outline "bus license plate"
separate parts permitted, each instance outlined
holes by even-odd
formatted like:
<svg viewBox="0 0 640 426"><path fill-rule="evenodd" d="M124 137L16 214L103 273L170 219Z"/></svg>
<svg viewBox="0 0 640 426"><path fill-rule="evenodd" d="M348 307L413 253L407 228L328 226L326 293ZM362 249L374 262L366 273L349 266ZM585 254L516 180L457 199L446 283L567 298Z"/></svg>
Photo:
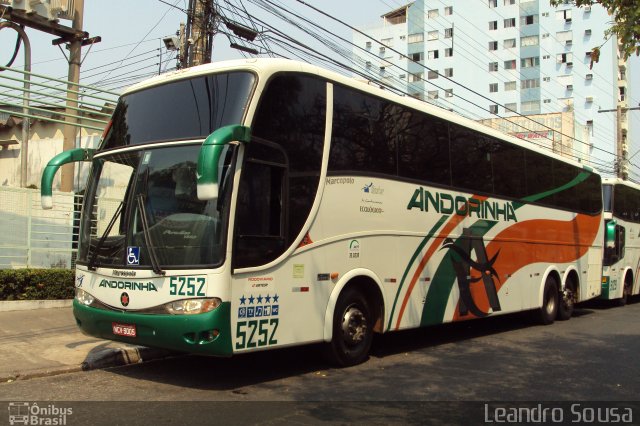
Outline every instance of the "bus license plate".
<svg viewBox="0 0 640 426"><path fill-rule="evenodd" d="M128 324L112 323L112 328L113 334L121 336L130 337L136 337L136 326L132 324Z"/></svg>

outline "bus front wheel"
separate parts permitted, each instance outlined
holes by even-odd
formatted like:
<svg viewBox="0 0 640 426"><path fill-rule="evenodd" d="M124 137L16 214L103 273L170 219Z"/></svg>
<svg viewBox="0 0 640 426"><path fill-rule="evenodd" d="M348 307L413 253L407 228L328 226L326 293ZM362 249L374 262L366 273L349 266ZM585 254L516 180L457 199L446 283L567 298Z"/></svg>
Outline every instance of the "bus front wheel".
<svg viewBox="0 0 640 426"><path fill-rule="evenodd" d="M538 315L539 322L544 325L552 324L557 316L558 304L558 288L557 283L554 277L550 275L546 278L543 294L543 302L541 307L539 308Z"/></svg>
<svg viewBox="0 0 640 426"><path fill-rule="evenodd" d="M364 361L367 357L372 343L373 333L372 311L367 299L357 288L349 287L340 296L336 305L333 318L333 332L332 339L327 348L327 356L331 362L341 367L356 365Z"/></svg>

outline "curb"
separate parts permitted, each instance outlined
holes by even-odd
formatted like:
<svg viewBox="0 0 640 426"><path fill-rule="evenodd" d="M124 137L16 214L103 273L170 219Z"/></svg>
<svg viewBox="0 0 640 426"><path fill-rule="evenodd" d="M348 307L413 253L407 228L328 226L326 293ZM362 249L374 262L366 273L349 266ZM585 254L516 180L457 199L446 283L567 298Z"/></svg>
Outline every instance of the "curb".
<svg viewBox="0 0 640 426"><path fill-rule="evenodd" d="M90 357L80 365L71 365L31 370L27 372L13 372L0 377L0 383L13 382L13 381L54 376L64 374L71 373L116 367L145 362L179 355L182 353L161 349L151 348L140 346L130 346L132 347L114 348L105 349Z"/></svg>
<svg viewBox="0 0 640 426"><path fill-rule="evenodd" d="M8 301L0 301L0 312L31 310L72 307L73 299L69 299L67 300L30 300Z"/></svg>
<svg viewBox="0 0 640 426"><path fill-rule="evenodd" d="M85 371L135 364L168 357L178 355L179 353L163 349L152 348L140 346L131 346L127 347L108 349L101 351L90 357L81 364L80 369Z"/></svg>

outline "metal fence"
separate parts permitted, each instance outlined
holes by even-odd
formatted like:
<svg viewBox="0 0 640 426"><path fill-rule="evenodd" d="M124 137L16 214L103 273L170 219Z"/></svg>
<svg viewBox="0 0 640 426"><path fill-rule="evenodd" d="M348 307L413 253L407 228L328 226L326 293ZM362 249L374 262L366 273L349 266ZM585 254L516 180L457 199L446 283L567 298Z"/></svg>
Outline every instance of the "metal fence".
<svg viewBox="0 0 640 426"><path fill-rule="evenodd" d="M23 268L27 267L40 268L74 268L75 264L81 197L70 193L54 193L54 208L50 210L41 209L40 190L5 187L0 187L0 269Z"/></svg>

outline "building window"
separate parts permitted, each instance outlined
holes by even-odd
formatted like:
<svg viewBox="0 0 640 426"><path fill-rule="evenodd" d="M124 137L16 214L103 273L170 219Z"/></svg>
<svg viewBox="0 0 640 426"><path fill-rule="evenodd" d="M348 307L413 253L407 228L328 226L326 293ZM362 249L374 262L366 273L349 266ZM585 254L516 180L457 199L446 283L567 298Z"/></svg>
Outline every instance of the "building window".
<svg viewBox="0 0 640 426"><path fill-rule="evenodd" d="M445 89L445 97L453 97L453 89Z"/></svg>
<svg viewBox="0 0 640 426"><path fill-rule="evenodd" d="M505 91L509 91L516 90L516 81L512 81L508 82L505 82L504 85L504 89Z"/></svg>
<svg viewBox="0 0 640 426"><path fill-rule="evenodd" d="M428 18L433 19L438 17L439 15L438 9L433 9L428 11Z"/></svg>
<svg viewBox="0 0 640 426"><path fill-rule="evenodd" d="M506 6L510 5L514 5L515 4L515 0L504 0L504 5Z"/></svg>
<svg viewBox="0 0 640 426"><path fill-rule="evenodd" d="M447 28L446 30L445 28L445 33L444 37L447 38L452 38L453 36L453 28Z"/></svg>
<svg viewBox="0 0 640 426"><path fill-rule="evenodd" d="M565 44L571 44L572 42L573 36L573 32L571 31L561 31L556 33L556 38L558 42Z"/></svg>
<svg viewBox="0 0 640 426"><path fill-rule="evenodd" d="M415 92L410 94L410 96L414 98L419 100L423 100L423 93L419 92Z"/></svg>
<svg viewBox="0 0 640 426"><path fill-rule="evenodd" d="M521 112L524 113L532 112L536 112L540 110L540 101L538 100L536 101L530 101L522 102L521 105Z"/></svg>
<svg viewBox="0 0 640 426"><path fill-rule="evenodd" d="M428 91L428 99L433 100L434 100L438 99L439 95L438 89L434 91Z"/></svg>
<svg viewBox="0 0 640 426"><path fill-rule="evenodd" d="M511 28L516 26L516 19L514 18L507 18L505 19L504 20L504 28Z"/></svg>
<svg viewBox="0 0 640 426"><path fill-rule="evenodd" d="M369 49L372 47L372 43L373 42L369 41L367 42L366 43L366 48Z"/></svg>
<svg viewBox="0 0 640 426"><path fill-rule="evenodd" d="M510 60L504 61L504 68L508 70L516 69L516 60L514 59L512 60Z"/></svg>
<svg viewBox="0 0 640 426"><path fill-rule="evenodd" d="M490 93L494 93L498 92L498 83L492 83L490 84L489 85L489 91Z"/></svg>
<svg viewBox="0 0 640 426"><path fill-rule="evenodd" d="M497 7L497 0L488 0L488 5L490 8L494 8Z"/></svg>
<svg viewBox="0 0 640 426"><path fill-rule="evenodd" d="M489 64L489 72L498 71L498 62L492 62L490 63Z"/></svg>
<svg viewBox="0 0 640 426"><path fill-rule="evenodd" d="M516 46L516 39L505 39L503 43L503 48L507 49L510 48L515 48Z"/></svg>
<svg viewBox="0 0 640 426"><path fill-rule="evenodd" d="M417 53L413 53L409 55L410 59L415 62L418 62L423 60L423 52L419 52Z"/></svg>
<svg viewBox="0 0 640 426"><path fill-rule="evenodd" d="M572 61L572 53L570 52L566 52L568 53L562 53L557 55L557 63L571 63Z"/></svg>
<svg viewBox="0 0 640 426"><path fill-rule="evenodd" d="M423 80L423 73L421 72L417 72L419 73L410 73L409 76L409 82L418 82Z"/></svg>
<svg viewBox="0 0 640 426"><path fill-rule="evenodd" d="M381 39L381 44L382 44L388 47L392 47L393 45L393 38L384 38L386 39Z"/></svg>
<svg viewBox="0 0 640 426"><path fill-rule="evenodd" d="M428 51L428 59L438 59L439 55L439 51L437 50L431 50L433 51Z"/></svg>
<svg viewBox="0 0 640 426"><path fill-rule="evenodd" d="M550 82L550 77L544 77L543 80L545 82Z"/></svg>
<svg viewBox="0 0 640 426"><path fill-rule="evenodd" d="M407 41L408 43L412 43L423 42L424 40L424 34L422 33L416 33L414 34L410 34Z"/></svg>
<svg viewBox="0 0 640 426"><path fill-rule="evenodd" d="M453 68L445 68L444 71L444 75L447 77L453 77Z"/></svg>
<svg viewBox="0 0 640 426"><path fill-rule="evenodd" d="M507 103L504 105L505 113L512 113L517 112L517 103Z"/></svg>
<svg viewBox="0 0 640 426"><path fill-rule="evenodd" d="M543 103L551 103L551 99L544 99Z"/></svg>
<svg viewBox="0 0 640 426"><path fill-rule="evenodd" d="M439 74L437 70L429 70L428 73L428 79L437 79Z"/></svg>
<svg viewBox="0 0 640 426"><path fill-rule="evenodd" d="M521 58L521 67L524 68L532 67L540 65L539 64L539 57L530 57L526 58Z"/></svg>
<svg viewBox="0 0 640 426"><path fill-rule="evenodd" d="M453 48L445 48L445 57L452 57L453 55Z"/></svg>
<svg viewBox="0 0 640 426"><path fill-rule="evenodd" d="M436 31L429 31L428 34L428 40L437 40L439 35L439 33L436 29Z"/></svg>
<svg viewBox="0 0 640 426"><path fill-rule="evenodd" d="M530 36L525 36L521 37L521 47L534 46L539 45L539 39L538 35L534 35Z"/></svg>
<svg viewBox="0 0 640 426"><path fill-rule="evenodd" d="M451 6L447 6L446 8L445 6L444 13L446 15L452 15L453 13L453 7Z"/></svg>
<svg viewBox="0 0 640 426"><path fill-rule="evenodd" d="M520 19L521 26L531 25L537 23L538 21L538 15L529 15L525 16L522 16Z"/></svg>
<svg viewBox="0 0 640 426"><path fill-rule="evenodd" d="M371 68L372 64L370 61L367 61L366 64L366 68L369 69Z"/></svg>
<svg viewBox="0 0 640 426"><path fill-rule="evenodd" d="M493 114L498 114L498 105L494 104L493 104L489 106L489 112Z"/></svg>
<svg viewBox="0 0 640 426"><path fill-rule="evenodd" d="M489 30L496 30L497 28L497 21L490 21L489 24Z"/></svg>
<svg viewBox="0 0 640 426"><path fill-rule="evenodd" d="M556 19L561 19L566 21L564 22L571 22L572 18L571 11L571 9L566 9L564 10L560 10L556 11Z"/></svg>
<svg viewBox="0 0 640 426"><path fill-rule="evenodd" d="M538 79L526 79L521 81L521 89L525 89L536 88L540 86L540 80Z"/></svg>
<svg viewBox="0 0 640 426"><path fill-rule="evenodd" d="M489 44L489 49L490 51L494 51L498 49L498 42L496 41L490 41Z"/></svg>

